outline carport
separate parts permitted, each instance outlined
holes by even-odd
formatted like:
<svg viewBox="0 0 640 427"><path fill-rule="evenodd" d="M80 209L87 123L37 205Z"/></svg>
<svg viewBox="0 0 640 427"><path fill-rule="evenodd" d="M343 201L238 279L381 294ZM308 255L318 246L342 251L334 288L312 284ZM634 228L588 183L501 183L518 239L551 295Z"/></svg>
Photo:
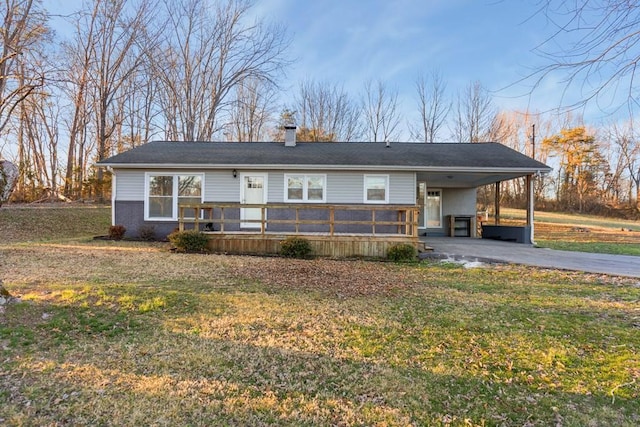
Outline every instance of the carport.
<svg viewBox="0 0 640 427"><path fill-rule="evenodd" d="M503 240L529 244L534 242L534 216L535 196L534 187L536 179L541 179L542 175L548 173L550 168L546 167L533 170L529 167L520 169L516 168L491 168L483 167L476 170L468 167L460 170L451 169L440 171L434 171L432 167L427 171L418 172L417 176L418 186L423 181L428 188L452 189L469 188L477 188L487 185L494 185L494 225L482 223L482 237L486 239ZM501 182L525 177L526 189L526 222L524 226L502 225L500 212ZM471 223L474 228L476 219L474 211ZM470 213L466 213L466 217L470 217ZM455 233L447 233L452 237ZM476 236L472 232L469 237ZM417 203L421 205L421 199Z"/></svg>

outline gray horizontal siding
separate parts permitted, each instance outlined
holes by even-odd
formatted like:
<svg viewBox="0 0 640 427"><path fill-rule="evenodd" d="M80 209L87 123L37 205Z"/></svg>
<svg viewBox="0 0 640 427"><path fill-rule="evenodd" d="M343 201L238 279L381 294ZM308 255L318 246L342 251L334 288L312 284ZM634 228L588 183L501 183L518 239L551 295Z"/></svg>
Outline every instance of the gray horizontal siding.
<svg viewBox="0 0 640 427"><path fill-rule="evenodd" d="M144 201L145 171L141 170L115 170L116 180L116 200L123 201Z"/></svg>
<svg viewBox="0 0 640 427"><path fill-rule="evenodd" d="M238 202L240 198L240 187L241 183L240 176L240 172L237 172L237 177L234 179L232 170L217 170L213 171L205 171L204 190L204 202Z"/></svg>
<svg viewBox="0 0 640 427"><path fill-rule="evenodd" d="M366 172L327 172L327 203L332 204L355 204L364 203L364 175L389 175L389 204L415 204L416 199L415 190L416 192L415 175L413 172L381 174Z"/></svg>
<svg viewBox="0 0 640 427"><path fill-rule="evenodd" d="M282 171L277 171L273 172L268 172L268 192L267 199L268 203L280 203L284 202L284 188L285 184L284 181L284 177L285 173Z"/></svg>
<svg viewBox="0 0 640 427"><path fill-rule="evenodd" d="M415 204L417 199L416 192L416 186L417 188L415 173L390 173L390 184L389 204Z"/></svg>
<svg viewBox="0 0 640 427"><path fill-rule="evenodd" d="M377 175L368 172L334 171L314 171L313 174L325 174L327 178L327 193L326 204L356 204L364 202L364 175ZM204 172L204 202L240 202L240 173L251 173L247 171L237 171L237 178L233 177L232 170L210 170ZM145 170L116 170L116 201L143 201L145 192ZM389 193L389 204L415 204L416 195L415 174L410 172L396 172L382 175L389 175L390 186ZM293 171L256 171L256 173L263 173L268 175L267 189L268 193L267 200L271 203L283 203L285 190L284 175L288 173L303 173L305 172ZM177 171L185 173L203 173L200 171ZM162 172L159 170L151 170L147 172ZM176 173L176 171L169 171L166 173Z"/></svg>

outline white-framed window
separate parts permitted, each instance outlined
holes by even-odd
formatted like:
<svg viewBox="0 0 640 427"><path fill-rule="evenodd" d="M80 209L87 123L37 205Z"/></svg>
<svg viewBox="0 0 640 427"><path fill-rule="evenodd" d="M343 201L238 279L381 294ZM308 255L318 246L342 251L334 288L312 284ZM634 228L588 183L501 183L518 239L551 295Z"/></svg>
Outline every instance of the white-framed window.
<svg viewBox="0 0 640 427"><path fill-rule="evenodd" d="M427 189L426 196L425 208L426 218L426 224L427 228L442 228L442 194L441 190L437 189Z"/></svg>
<svg viewBox="0 0 640 427"><path fill-rule="evenodd" d="M326 201L326 175L314 174L285 174L285 202L295 202L322 203Z"/></svg>
<svg viewBox="0 0 640 427"><path fill-rule="evenodd" d="M147 173L145 177L145 220L178 220L178 203L201 203L203 192L203 174L181 173L172 174L157 172L159 173ZM195 214L194 210L188 210L184 212L186 218L193 218Z"/></svg>
<svg viewBox="0 0 640 427"><path fill-rule="evenodd" d="M384 204L389 202L389 175L364 175L364 203L375 203Z"/></svg>

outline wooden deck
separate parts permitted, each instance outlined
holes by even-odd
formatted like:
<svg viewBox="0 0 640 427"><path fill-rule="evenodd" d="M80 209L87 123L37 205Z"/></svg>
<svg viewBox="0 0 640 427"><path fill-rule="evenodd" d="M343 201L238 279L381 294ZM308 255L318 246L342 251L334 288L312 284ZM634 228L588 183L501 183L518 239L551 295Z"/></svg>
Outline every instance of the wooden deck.
<svg viewBox="0 0 640 427"><path fill-rule="evenodd" d="M418 210L417 206L395 205L343 205L309 204L269 204L263 205L204 203L200 204L179 204L179 230L198 229L210 236L209 249L215 252L235 254L277 254L280 250L280 242L291 236L303 237L311 243L314 255L340 258L347 257L385 257L389 247L395 244L406 243L418 246ZM240 209L253 209L253 215L256 219L243 218Z"/></svg>

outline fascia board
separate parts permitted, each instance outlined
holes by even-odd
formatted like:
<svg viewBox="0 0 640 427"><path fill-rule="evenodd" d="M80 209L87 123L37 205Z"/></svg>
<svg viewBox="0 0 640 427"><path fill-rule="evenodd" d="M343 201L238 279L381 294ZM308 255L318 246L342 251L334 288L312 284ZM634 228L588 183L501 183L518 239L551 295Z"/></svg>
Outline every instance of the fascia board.
<svg viewBox="0 0 640 427"><path fill-rule="evenodd" d="M523 168L493 167L489 168L479 167L459 167L421 166L374 165L329 165L315 164L311 165L293 164L183 164L173 163L169 164L123 163L102 163L96 166L118 169L208 169L249 169L272 170L281 170L285 169L294 170L353 170L376 171L397 171L420 172L465 173L547 173L551 171L551 168Z"/></svg>

